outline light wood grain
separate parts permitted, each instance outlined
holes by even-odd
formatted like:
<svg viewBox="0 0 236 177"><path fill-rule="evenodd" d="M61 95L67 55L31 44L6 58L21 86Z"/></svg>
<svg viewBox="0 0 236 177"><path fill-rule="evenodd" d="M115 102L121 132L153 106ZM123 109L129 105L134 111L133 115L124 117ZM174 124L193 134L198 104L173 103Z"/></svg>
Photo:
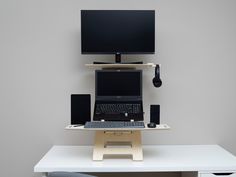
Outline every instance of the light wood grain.
<svg viewBox="0 0 236 177"><path fill-rule="evenodd" d="M136 161L142 161L143 159L143 155L141 139L141 131L96 131L93 153L93 160L95 161L99 161L103 160L105 154L106 155L111 155L115 156L122 155L131 155L133 160Z"/></svg>

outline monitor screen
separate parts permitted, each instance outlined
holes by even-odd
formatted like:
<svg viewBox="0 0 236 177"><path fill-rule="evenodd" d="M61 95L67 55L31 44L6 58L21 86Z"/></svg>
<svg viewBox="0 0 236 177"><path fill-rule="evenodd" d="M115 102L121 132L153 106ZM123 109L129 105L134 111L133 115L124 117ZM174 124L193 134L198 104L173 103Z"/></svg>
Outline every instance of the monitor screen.
<svg viewBox="0 0 236 177"><path fill-rule="evenodd" d="M150 54L155 52L155 10L81 10L81 46L82 54L113 54L117 53L126 54Z"/></svg>
<svg viewBox="0 0 236 177"><path fill-rule="evenodd" d="M141 97L142 95L142 71L140 70L133 70L128 71L116 70L97 70L96 73L96 96L98 97L102 97L106 96L111 97Z"/></svg>

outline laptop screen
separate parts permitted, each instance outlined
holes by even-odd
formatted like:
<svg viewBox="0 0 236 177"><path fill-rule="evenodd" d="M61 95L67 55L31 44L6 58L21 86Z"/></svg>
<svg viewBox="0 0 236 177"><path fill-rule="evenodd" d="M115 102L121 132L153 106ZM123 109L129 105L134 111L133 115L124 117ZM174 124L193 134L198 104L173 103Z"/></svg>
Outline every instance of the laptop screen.
<svg viewBox="0 0 236 177"><path fill-rule="evenodd" d="M95 82L96 88L96 97L115 97L113 98L121 97L119 98L136 97L141 98L142 96L142 71L140 70L96 70L95 75L96 73L96 84Z"/></svg>

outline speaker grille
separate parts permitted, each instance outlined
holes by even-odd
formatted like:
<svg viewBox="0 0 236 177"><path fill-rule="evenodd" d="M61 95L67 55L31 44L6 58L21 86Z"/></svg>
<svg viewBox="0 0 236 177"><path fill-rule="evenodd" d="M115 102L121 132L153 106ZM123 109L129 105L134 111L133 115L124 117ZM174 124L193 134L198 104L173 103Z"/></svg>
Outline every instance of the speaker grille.
<svg viewBox="0 0 236 177"><path fill-rule="evenodd" d="M160 105L150 105L150 122L157 123L155 124L160 124Z"/></svg>
<svg viewBox="0 0 236 177"><path fill-rule="evenodd" d="M72 94L71 97L71 124L80 124L84 125L86 121L90 121L91 119L91 98L90 94Z"/></svg>

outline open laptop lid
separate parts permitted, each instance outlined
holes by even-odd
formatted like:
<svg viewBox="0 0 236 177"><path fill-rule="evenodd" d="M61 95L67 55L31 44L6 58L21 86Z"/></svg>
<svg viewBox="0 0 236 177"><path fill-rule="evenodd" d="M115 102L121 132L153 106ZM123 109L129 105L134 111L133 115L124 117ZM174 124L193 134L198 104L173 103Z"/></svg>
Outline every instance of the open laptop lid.
<svg viewBox="0 0 236 177"><path fill-rule="evenodd" d="M141 101L142 99L142 71L140 70L96 70L95 73L95 87L96 100L111 101Z"/></svg>

